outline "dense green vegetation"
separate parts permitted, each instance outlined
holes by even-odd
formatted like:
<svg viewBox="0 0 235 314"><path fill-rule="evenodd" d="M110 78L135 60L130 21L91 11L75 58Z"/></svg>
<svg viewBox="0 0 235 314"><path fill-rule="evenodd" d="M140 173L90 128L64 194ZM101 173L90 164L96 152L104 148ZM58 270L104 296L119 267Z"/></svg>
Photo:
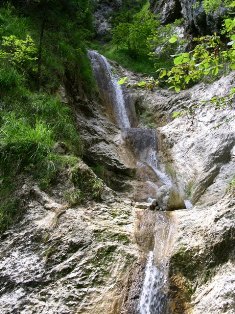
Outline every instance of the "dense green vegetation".
<svg viewBox="0 0 235 314"><path fill-rule="evenodd" d="M126 55L131 55L133 60L137 55L143 60L151 60L156 72L154 76L150 70L149 72L156 80L151 82L151 86L166 85L178 92L202 80L210 82L223 75L226 75L230 71L235 69L235 20L233 16L235 4L232 0L223 1L217 0L204 0L203 6L207 14L213 12L223 5L227 8L224 12L224 22L219 34L215 34L194 38L184 38L180 32L179 26L183 23L180 20L170 24L162 26L159 19L150 13L148 5L145 5L141 11L134 15L134 20L130 22L121 22L114 28L112 44L117 47L114 51L125 51ZM145 87L149 85L143 83L141 87ZM126 79L121 84L128 82ZM119 58L120 63L123 60ZM112 54L108 55L112 58Z"/></svg>
<svg viewBox="0 0 235 314"><path fill-rule="evenodd" d="M154 75L154 63L148 56L149 51L147 38L154 32L158 24L159 24L154 16L150 11L148 1L144 0L135 1L135 6L131 0L124 2L121 10L114 13L112 19L112 25L113 27L111 37L106 42L101 44L98 42L92 44L92 47L97 50L108 58L117 62L127 68L133 71L150 75Z"/></svg>
<svg viewBox="0 0 235 314"><path fill-rule="evenodd" d="M90 1L86 0L54 1L35 1L4 1L0 6L0 140L0 232L6 229L22 211L17 195L17 182L19 177L31 176L40 183L42 188L47 188L55 181L58 172L69 165L73 166L74 160L58 154L55 148L60 142L65 148L66 153L77 158L82 155L82 145L76 127L75 120L72 110L61 99L59 91L62 84L67 81L67 76L72 77L79 87L81 91L87 94L92 90L93 82L89 61L86 55L86 41L92 36L92 25Z"/></svg>

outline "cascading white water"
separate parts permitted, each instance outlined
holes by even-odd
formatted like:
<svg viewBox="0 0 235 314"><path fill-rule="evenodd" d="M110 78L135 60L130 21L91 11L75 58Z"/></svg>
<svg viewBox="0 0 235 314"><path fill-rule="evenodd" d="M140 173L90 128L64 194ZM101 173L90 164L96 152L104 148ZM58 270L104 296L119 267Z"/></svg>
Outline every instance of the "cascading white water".
<svg viewBox="0 0 235 314"><path fill-rule="evenodd" d="M145 275L144 282L140 299L139 308L139 314L166 314L167 312L168 277L169 263L169 258L172 246L173 232L173 225L170 220L165 213L157 213L155 236L155 241L154 250L149 253L148 259L145 270Z"/></svg>
<svg viewBox="0 0 235 314"><path fill-rule="evenodd" d="M161 172L158 168L158 161L156 149L152 149L150 153L149 152L148 157L146 161L148 165L152 168L163 184L164 184L170 188L171 186L172 188L172 183L170 179L165 173ZM157 143L156 134L154 131L153 138L153 143L152 147L157 147Z"/></svg>
<svg viewBox="0 0 235 314"><path fill-rule="evenodd" d="M126 128L131 128L130 123L125 105L125 102L123 93L122 88L118 83L115 77L113 76L111 67L106 58L95 51L89 51L88 54L92 64L93 69L97 82L99 86L100 90L106 90L106 94L108 95L109 101L112 105L115 112L115 114L118 125L121 129Z"/></svg>
<svg viewBox="0 0 235 314"><path fill-rule="evenodd" d="M157 154L157 142L155 130L136 128L132 128L130 123L125 105L125 102L121 86L117 82L116 78L112 74L111 67L106 58L95 51L89 51L89 56L91 60L93 69L100 92L104 99L111 104L119 127L122 131L123 138L131 146L138 162L146 164L152 168L156 175L165 186L170 190L172 187L172 183L169 177L164 173L159 170ZM157 216L154 251L149 253L148 261L146 266L144 283L139 305L139 314L165 314L167 305L167 292L168 270L168 248L170 247L172 226L165 212L158 212Z"/></svg>

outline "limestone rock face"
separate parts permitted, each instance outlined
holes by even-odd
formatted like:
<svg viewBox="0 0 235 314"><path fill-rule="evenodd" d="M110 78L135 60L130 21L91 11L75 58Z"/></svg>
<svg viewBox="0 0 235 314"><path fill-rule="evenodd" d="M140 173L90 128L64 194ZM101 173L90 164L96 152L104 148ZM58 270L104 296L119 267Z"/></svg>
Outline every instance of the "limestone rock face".
<svg viewBox="0 0 235 314"><path fill-rule="evenodd" d="M170 261L170 302L172 313L218 314L222 313L233 314L235 307L234 291L235 287L234 269L235 251L235 207L234 194L229 192L229 185L235 174L235 113L234 100L226 98L235 82L235 73L231 74L210 85L200 84L186 91L171 95L166 91L149 92L143 98L142 106L154 116L157 125L161 123L165 124L158 128L159 138L159 153L166 166L166 170L172 179L185 196L193 205L192 209L175 211L172 213L177 225L174 249ZM221 98L220 107L216 107L208 101L213 97ZM178 118L172 119L172 112L181 112Z"/></svg>
<svg viewBox="0 0 235 314"><path fill-rule="evenodd" d="M26 211L23 219L16 224L1 236L0 247L0 313L5 314L21 313L52 314L139 314L137 309L142 286L146 257L154 245L156 232L159 228L156 217L163 212L148 210L148 204L142 202L153 194L162 192L162 199L166 196L163 185L156 191L159 182L154 182L154 172L142 162L139 166L136 181L130 181L134 185L139 183L136 193L141 202L135 204L133 195L126 187L123 194L106 190L108 197L103 197L101 203L90 201L80 206L72 207L63 201L63 193L72 188L65 182L60 182L60 186L47 193L41 191L38 187L22 184L22 196L25 200ZM135 97L138 111L147 113L152 121L152 130L141 133L146 139L151 140L151 134L156 133L158 165L171 181L173 185L184 199L191 204L190 209L180 209L168 213L174 223L174 240L170 251L169 270L169 301L172 314L233 314L235 306L234 293L235 287L234 268L235 250L235 205L234 194L229 189L229 185L235 174L235 118L234 99L226 98L235 82L235 74L232 73L212 84L200 84L178 94L165 90L142 91L134 88L130 91ZM120 175L129 175L136 165L133 152L123 145L120 131L99 102L80 103L75 97L72 102L76 115L79 131L85 145L84 159L90 164L98 163L107 167L120 186L124 180ZM138 147L142 141L137 131L129 135L129 144L135 143L134 147ZM208 102L214 95L221 98L221 107L216 107ZM143 149L138 157L144 156L147 142L143 144ZM83 163L82 169L91 174L90 168ZM181 112L176 119L172 118L172 112ZM145 121L139 116L141 127L145 127ZM172 197L172 209L178 198ZM225 107L223 101L229 102Z"/></svg>
<svg viewBox="0 0 235 314"><path fill-rule="evenodd" d="M58 214L59 206L45 206L38 198L30 202L24 219L2 237L0 247L0 276L1 280L0 295L0 310L1 314L18 313L41 313L45 314L52 313L58 314L73 313L89 314L100 313L118 313L122 300L125 296L125 283L128 271L137 258L136 250L130 242L131 236L130 224L132 223L131 207L129 203L121 203L117 200L110 205L90 203L83 207L66 208ZM42 198L47 200L50 198L43 194ZM40 195L40 190L36 191Z"/></svg>
<svg viewBox="0 0 235 314"><path fill-rule="evenodd" d="M202 35L211 33L218 32L221 25L221 18L225 13L226 9L221 6L215 11L213 13L207 14L205 12L202 5L202 1L190 0L181 0L159 1L151 0L151 7L156 14L160 14L163 25L164 24L170 23L179 18L183 18L185 23L185 28L187 33L196 34L202 34Z"/></svg>
<svg viewBox="0 0 235 314"><path fill-rule="evenodd" d="M179 0L161 1L163 0L157 1L153 0L151 1L150 2L152 11L156 13L160 13L161 17L161 19L164 24L173 22L177 19L182 17L181 10L181 5Z"/></svg>
<svg viewBox="0 0 235 314"><path fill-rule="evenodd" d="M114 0L110 1L102 0L93 0L95 11L94 17L96 33L97 33L98 37L103 37L108 35L111 30L111 17L114 11L120 9L120 8L122 4L122 0Z"/></svg>
<svg viewBox="0 0 235 314"><path fill-rule="evenodd" d="M83 157L89 165L96 167L102 167L107 172L106 176L109 182L109 186L116 190L122 190L127 188L125 181L134 175L134 168L135 162L133 154L125 147L120 131L114 123L112 119L112 115L101 103L101 101L96 101L81 103L73 94L70 100L73 104L76 114L76 118L78 130L84 145L84 155Z"/></svg>

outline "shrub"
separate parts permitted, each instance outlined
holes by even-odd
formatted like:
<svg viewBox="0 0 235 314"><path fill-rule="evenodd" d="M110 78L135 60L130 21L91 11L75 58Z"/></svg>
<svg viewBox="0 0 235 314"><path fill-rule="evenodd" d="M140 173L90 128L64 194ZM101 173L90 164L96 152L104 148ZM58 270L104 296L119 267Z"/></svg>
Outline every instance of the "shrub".
<svg viewBox="0 0 235 314"><path fill-rule="evenodd" d="M19 210L19 201L16 199L12 199L12 196L11 199L8 199L7 202L1 203L0 206L0 234L6 230L16 219L17 216L18 218Z"/></svg>
<svg viewBox="0 0 235 314"><path fill-rule="evenodd" d="M155 16L149 11L149 7L146 5L139 13L135 14L132 23L121 23L116 26L113 31L113 38L112 40L113 44L117 46L117 48L126 49L133 55L137 56L140 55L147 55L149 51L148 42L148 37L156 30L157 24Z"/></svg>
<svg viewBox="0 0 235 314"><path fill-rule="evenodd" d="M6 230L22 213L23 211L21 207L20 208L20 203L15 194L16 184L16 179L15 177L13 181L11 177L5 176L6 177L0 176L0 234Z"/></svg>
<svg viewBox="0 0 235 314"><path fill-rule="evenodd" d="M3 36L2 39L0 54L0 59L5 60L3 61L8 62L22 71L23 73L31 71L36 71L37 50L33 40L28 34L25 39L20 39L13 35L9 35L11 36Z"/></svg>
<svg viewBox="0 0 235 314"><path fill-rule="evenodd" d="M235 19L226 19L224 26L224 33L230 41L228 44L229 48L225 46L220 36L215 34L211 36L204 36L199 38L195 38L194 41L196 44L195 48L189 52L184 52L175 56L174 57L174 66L168 71L165 69L161 69L159 77L165 79L170 86L170 88L174 88L176 92L179 92L180 90L192 85L203 79L215 80L219 75L226 74L230 70L235 70L235 37L234 33L235 27Z"/></svg>

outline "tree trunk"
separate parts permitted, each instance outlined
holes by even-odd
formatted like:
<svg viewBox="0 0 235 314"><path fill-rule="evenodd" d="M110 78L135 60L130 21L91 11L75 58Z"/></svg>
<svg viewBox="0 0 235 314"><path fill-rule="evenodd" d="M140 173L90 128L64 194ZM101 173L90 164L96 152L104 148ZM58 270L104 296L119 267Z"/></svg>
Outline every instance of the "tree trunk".
<svg viewBox="0 0 235 314"><path fill-rule="evenodd" d="M42 20L40 34L39 42L38 57L38 78L37 87L39 91L41 87L41 80L42 58L42 52L43 42L45 30L46 19L45 14Z"/></svg>

